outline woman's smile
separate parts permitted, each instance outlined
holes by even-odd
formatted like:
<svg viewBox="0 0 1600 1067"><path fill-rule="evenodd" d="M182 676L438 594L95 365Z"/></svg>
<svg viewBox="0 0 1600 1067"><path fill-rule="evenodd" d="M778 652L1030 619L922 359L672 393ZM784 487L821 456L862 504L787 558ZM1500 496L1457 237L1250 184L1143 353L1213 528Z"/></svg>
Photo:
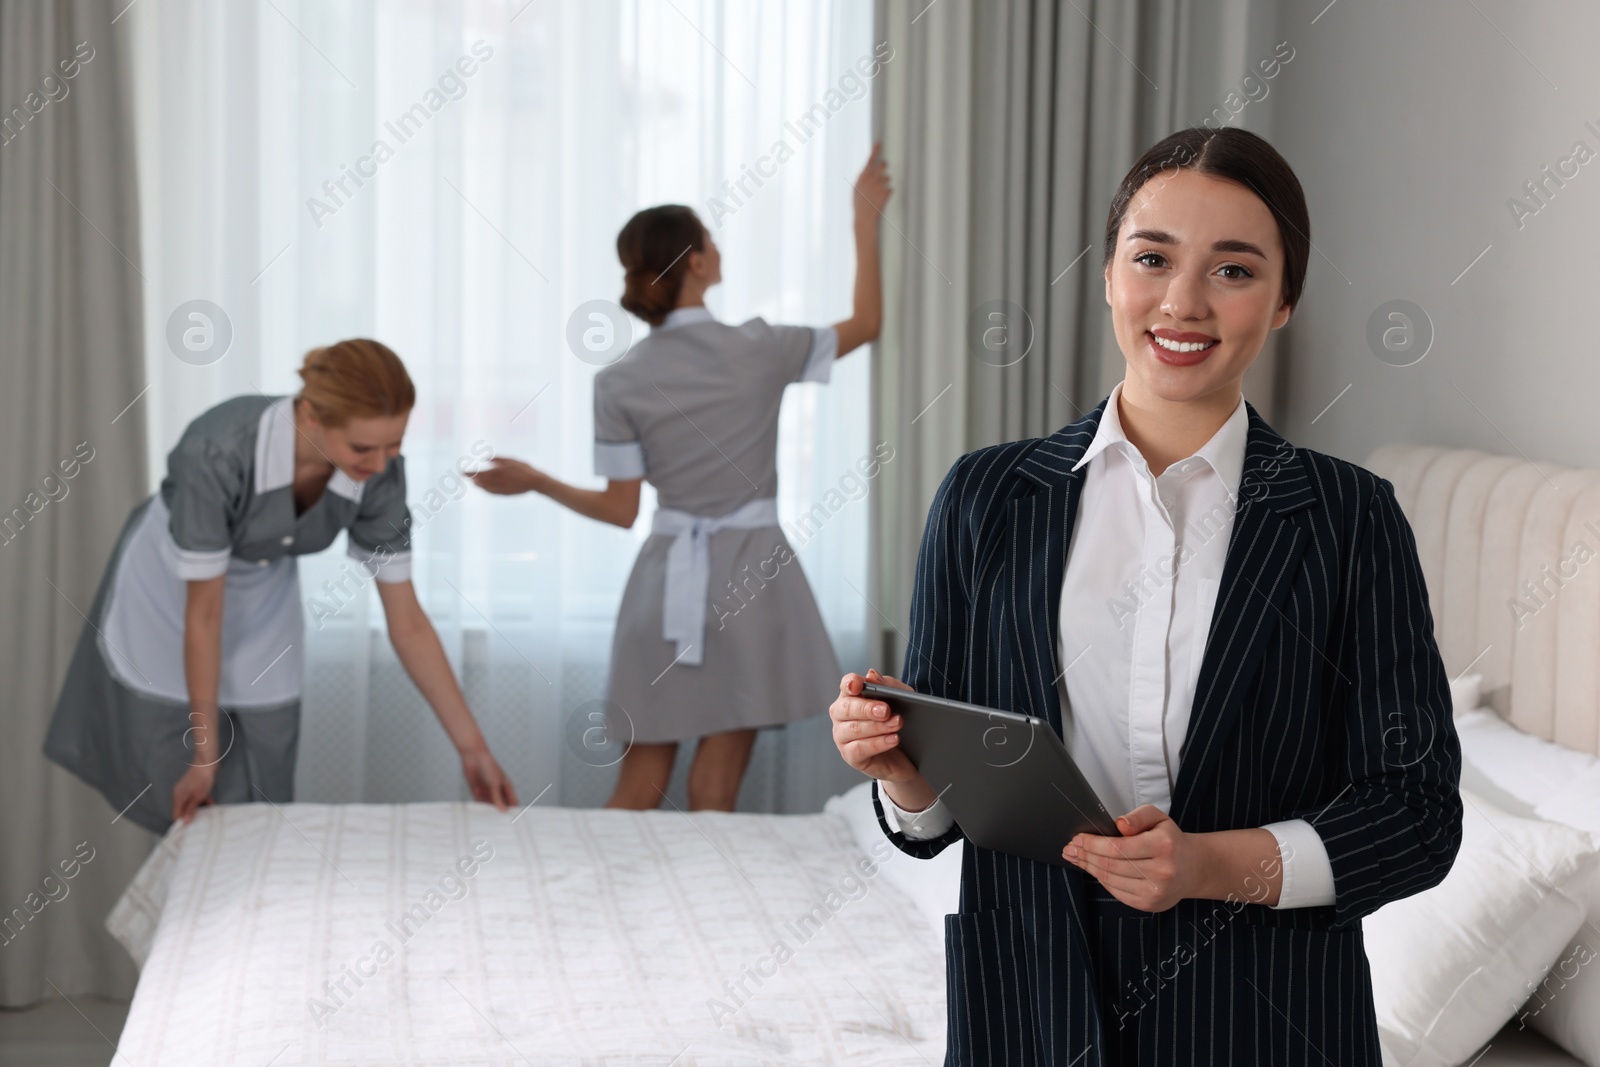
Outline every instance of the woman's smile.
<svg viewBox="0 0 1600 1067"><path fill-rule="evenodd" d="M1220 339L1201 333L1158 327L1146 331L1147 344L1158 360L1169 365L1182 367L1195 365L1204 361L1220 343Z"/></svg>

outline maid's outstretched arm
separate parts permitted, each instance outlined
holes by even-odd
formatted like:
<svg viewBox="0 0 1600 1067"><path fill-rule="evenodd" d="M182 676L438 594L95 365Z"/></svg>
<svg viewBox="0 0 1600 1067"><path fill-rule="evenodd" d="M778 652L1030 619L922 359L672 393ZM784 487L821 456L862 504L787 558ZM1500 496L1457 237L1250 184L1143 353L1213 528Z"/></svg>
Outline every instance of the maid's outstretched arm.
<svg viewBox="0 0 1600 1067"><path fill-rule="evenodd" d="M886 162L881 159L881 145L874 144L871 156L855 183L854 210L854 228L856 252L856 270L852 316L834 325L838 338L837 356L842 357L856 348L877 339L881 328L883 300L878 237L878 222L893 191Z"/></svg>
<svg viewBox="0 0 1600 1067"><path fill-rule="evenodd" d="M436 632L417 599L411 580L381 581L376 583L385 612L391 642L401 663L435 713L461 757L463 769L474 799L506 810L518 803L513 785L492 756L451 669Z"/></svg>

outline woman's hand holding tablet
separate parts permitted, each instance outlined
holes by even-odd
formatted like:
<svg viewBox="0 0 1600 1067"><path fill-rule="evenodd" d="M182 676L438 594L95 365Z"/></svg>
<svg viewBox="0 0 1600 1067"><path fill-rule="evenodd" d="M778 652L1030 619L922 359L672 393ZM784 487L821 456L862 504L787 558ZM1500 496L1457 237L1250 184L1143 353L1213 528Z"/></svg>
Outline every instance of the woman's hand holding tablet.
<svg viewBox="0 0 1600 1067"><path fill-rule="evenodd" d="M850 672L841 679L839 697L829 708L833 726L833 738L842 757L850 766L878 780L895 804L906 812L918 812L930 807L937 798L936 792L898 746L903 717L892 712L884 702L861 697L863 685L868 682L911 691L910 687L871 668L865 676Z"/></svg>
<svg viewBox="0 0 1600 1067"><path fill-rule="evenodd" d="M1282 890L1284 860L1274 833L1262 827L1199 833L1185 833L1166 813L1152 805L1144 805L1115 820L1124 837L1114 839L1090 834L1077 834L1062 853L1066 859L1094 877L1121 902L1144 911L1161 912L1186 899L1238 900L1271 906L1278 904Z"/></svg>
<svg viewBox="0 0 1600 1067"><path fill-rule="evenodd" d="M1113 838L1092 834L1076 834L1063 851L1063 857L1095 878L1121 902L1144 911L1164 911L1187 897L1206 897L1201 875L1212 866L1204 853L1205 835L1186 835L1165 812L1148 803L1115 820L1124 837Z"/></svg>

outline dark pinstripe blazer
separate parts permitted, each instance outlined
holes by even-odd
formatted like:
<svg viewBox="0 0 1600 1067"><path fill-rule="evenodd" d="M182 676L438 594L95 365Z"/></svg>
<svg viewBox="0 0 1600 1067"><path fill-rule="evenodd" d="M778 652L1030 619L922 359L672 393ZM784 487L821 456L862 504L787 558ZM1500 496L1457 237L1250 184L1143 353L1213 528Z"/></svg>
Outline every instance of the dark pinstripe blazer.
<svg viewBox="0 0 1600 1067"><path fill-rule="evenodd" d="M1307 818L1325 842L1337 892L1334 906L1278 911L1247 901L1184 901L1164 913L1145 913L1119 903L1086 874L964 844L960 911L946 918L949 1065L1379 1065L1380 1052L1360 919L1383 904L1433 886L1445 876L1460 845L1459 748L1414 538L1388 482L1353 464L1288 444L1248 405L1249 428L1240 497L1169 813L1185 832L1206 832ZM903 679L919 691L1044 717L1059 731L1057 618L1068 543L1075 523L1085 470L1074 472L1106 406L1049 436L985 448L958 459L937 493L920 547ZM959 825L932 841L914 841L890 829L874 786L874 803L884 831L901 850L923 859L962 839Z"/></svg>

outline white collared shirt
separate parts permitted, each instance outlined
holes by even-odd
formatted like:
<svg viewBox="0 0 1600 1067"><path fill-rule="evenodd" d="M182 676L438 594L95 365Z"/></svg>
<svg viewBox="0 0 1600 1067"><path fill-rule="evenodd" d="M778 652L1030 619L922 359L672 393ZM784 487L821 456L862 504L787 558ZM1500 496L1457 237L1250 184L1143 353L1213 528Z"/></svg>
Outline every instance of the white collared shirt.
<svg viewBox="0 0 1600 1067"><path fill-rule="evenodd" d="M1244 463L1248 418L1242 395L1227 421L1197 452L1154 477L1141 453L1126 437L1119 416L1120 382L1112 391L1094 437L1073 470L1087 467L1064 575L1059 616L1060 691L1064 745L1112 814L1123 814L1147 803L1168 812L1229 542ZM1331 865L1321 838L1305 819L1269 824L1284 864L1279 908L1329 905L1335 900ZM943 834L954 821L942 801L912 816L890 802L889 808L908 837L927 839Z"/></svg>

